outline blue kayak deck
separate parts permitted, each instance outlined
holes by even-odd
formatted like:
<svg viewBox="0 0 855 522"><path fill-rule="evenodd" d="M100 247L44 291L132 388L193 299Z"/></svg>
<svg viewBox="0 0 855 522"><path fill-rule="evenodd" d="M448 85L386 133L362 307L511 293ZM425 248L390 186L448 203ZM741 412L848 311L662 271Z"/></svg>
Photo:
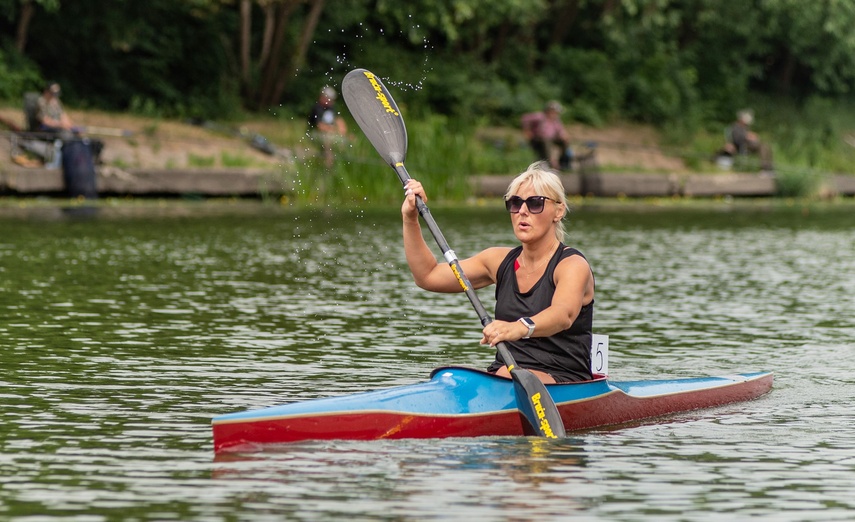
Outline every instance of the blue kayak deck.
<svg viewBox="0 0 855 522"><path fill-rule="evenodd" d="M460 367L439 368L432 373L431 380L403 386L342 396L317 399L216 416L214 422L220 422L251 418L275 417L350 411L390 411L420 414L445 415L476 414L517 408L513 386L510 380L492 375L479 370ZM733 376L614 382L604 379L575 383L551 384L546 386L556 404L592 399L614 393L622 392L632 397L643 398L672 395L697 390L712 389L761 376L767 373L760 372Z"/></svg>

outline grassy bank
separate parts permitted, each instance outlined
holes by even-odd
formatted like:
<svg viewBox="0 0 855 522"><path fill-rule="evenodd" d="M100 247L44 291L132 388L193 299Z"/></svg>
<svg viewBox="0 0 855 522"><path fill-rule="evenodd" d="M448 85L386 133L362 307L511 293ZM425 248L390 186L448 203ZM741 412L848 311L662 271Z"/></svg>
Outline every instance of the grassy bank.
<svg viewBox="0 0 855 522"><path fill-rule="evenodd" d="M422 181L431 188L431 197L444 200L460 200L468 197L468 178L469 174L490 172L509 173L517 172L531 162L530 153L523 149L508 153L474 138L475 128L462 126L439 115L426 120L408 121L408 152L406 166L411 176ZM330 169L324 168L317 157L311 157L304 163L294 165L299 181L298 197L314 200L353 202L368 198L374 201L400 201L402 188L397 176L361 134L358 128L353 128L355 138L339 147L338 162Z"/></svg>
<svg viewBox="0 0 855 522"><path fill-rule="evenodd" d="M755 113L754 129L765 142L772 147L779 190L782 196L813 196L830 174L855 174L855 103L849 100L811 99L799 105L788 99L760 98L750 104ZM671 142L685 147L688 152L687 162L692 169L702 170L709 153L721 144L723 137L722 127L710 127L688 136L671 136ZM759 168L759 162L755 160L742 163L741 170L755 170Z"/></svg>
<svg viewBox="0 0 855 522"><path fill-rule="evenodd" d="M376 202L400 201L400 185L394 173L376 153L353 122L349 122L353 138L339 147L337 164L329 170L317 158L318 147L306 134L304 115L286 113L248 116L219 124L219 129L204 128L183 122L133 115L71 110L73 119L80 124L131 129L132 137L106 138L105 164L119 168L205 168L226 167L261 168L281 172L284 182L296 180L295 198L308 203L323 202L357 203L369 199ZM830 173L855 173L855 104L816 99L798 107L792 103L760 100L752 104L756 117L756 130L773 148L780 195L790 197L812 197ZM429 184L432 197L443 200L467 200L469 174L514 174L525 168L534 158L512 121L502 128L435 115L424 118L406 118L409 141L407 165L411 175ZM588 142L596 143L599 169L610 172L721 172L712 161L713 153L722 145L724 124L714 124L690 134L678 133L637 124L615 122L599 127L568 123L576 148ZM249 147L246 136L260 134L287 153L282 157L271 157ZM0 108L3 117L21 119L20 109L12 103ZM748 162L737 167L744 170L758 169L758 165ZM339 107L348 119L346 107Z"/></svg>

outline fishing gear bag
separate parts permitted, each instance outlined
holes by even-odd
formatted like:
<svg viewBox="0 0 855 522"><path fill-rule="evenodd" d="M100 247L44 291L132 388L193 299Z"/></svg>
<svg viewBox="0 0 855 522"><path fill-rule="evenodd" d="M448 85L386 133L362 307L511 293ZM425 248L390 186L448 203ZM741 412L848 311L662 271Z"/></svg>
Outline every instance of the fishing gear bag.
<svg viewBox="0 0 855 522"><path fill-rule="evenodd" d="M62 160L63 176L67 195L72 198L83 197L87 199L97 199L96 180L96 174L91 144L89 139L74 139L64 141L62 147Z"/></svg>

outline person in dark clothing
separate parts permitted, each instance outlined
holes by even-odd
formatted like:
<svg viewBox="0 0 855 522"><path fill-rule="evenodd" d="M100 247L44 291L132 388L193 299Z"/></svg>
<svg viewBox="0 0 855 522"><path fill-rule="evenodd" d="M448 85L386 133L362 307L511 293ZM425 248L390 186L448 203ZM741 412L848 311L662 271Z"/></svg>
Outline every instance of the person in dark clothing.
<svg viewBox="0 0 855 522"><path fill-rule="evenodd" d="M101 140L85 138L83 134L84 128L76 126L66 112L60 100L61 88L57 82L48 82L37 100L35 115L37 125L34 131L51 135L66 143L74 141L84 140L90 149L94 161L99 164L104 144Z"/></svg>
<svg viewBox="0 0 855 522"><path fill-rule="evenodd" d="M759 156L761 163L761 169L767 171L773 170L772 152L770 147L766 144L761 142L757 134L750 129L753 122L753 112L749 110L742 110L737 113L737 117L735 122L729 126L726 132L726 142L722 152L731 157L740 155L755 154Z"/></svg>
<svg viewBox="0 0 855 522"><path fill-rule="evenodd" d="M348 136L347 127L345 121L338 114L334 107L337 93L332 87L327 86L322 89L317 102L312 107L307 119L311 137L320 143L325 165L330 168L334 162L334 146Z"/></svg>
<svg viewBox="0 0 855 522"><path fill-rule="evenodd" d="M483 329L482 343L494 346L502 340L507 344L518 365L533 372L545 383L591 380L590 358L595 284L592 270L586 258L577 250L564 245L565 231L563 220L567 211L565 192L560 179L544 162L536 162L511 182L505 196L505 202L519 246L488 248L459 263L475 290L496 283L496 319ZM462 292L461 288L449 265L438 261L423 238L415 196L428 200L421 182L411 179L405 184L406 196L402 206L404 251L416 284L421 288L436 292ZM499 355L487 370L500 376L511 378Z"/></svg>
<svg viewBox="0 0 855 522"><path fill-rule="evenodd" d="M75 126L66 112L60 100L61 90L60 85L55 82L49 82L45 87L37 102L36 119L38 123L38 127L34 130L41 132L45 132L55 134L60 138L66 140L74 138L80 134L80 129Z"/></svg>

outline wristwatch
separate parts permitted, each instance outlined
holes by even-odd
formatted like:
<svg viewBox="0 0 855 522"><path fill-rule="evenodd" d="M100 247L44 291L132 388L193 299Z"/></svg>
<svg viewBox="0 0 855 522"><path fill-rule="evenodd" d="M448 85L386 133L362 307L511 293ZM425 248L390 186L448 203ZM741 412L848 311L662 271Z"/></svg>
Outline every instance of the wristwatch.
<svg viewBox="0 0 855 522"><path fill-rule="evenodd" d="M523 317L518 320L529 329L528 330L527 334L522 337L524 339L530 339L533 334L535 330L535 324L530 317Z"/></svg>

